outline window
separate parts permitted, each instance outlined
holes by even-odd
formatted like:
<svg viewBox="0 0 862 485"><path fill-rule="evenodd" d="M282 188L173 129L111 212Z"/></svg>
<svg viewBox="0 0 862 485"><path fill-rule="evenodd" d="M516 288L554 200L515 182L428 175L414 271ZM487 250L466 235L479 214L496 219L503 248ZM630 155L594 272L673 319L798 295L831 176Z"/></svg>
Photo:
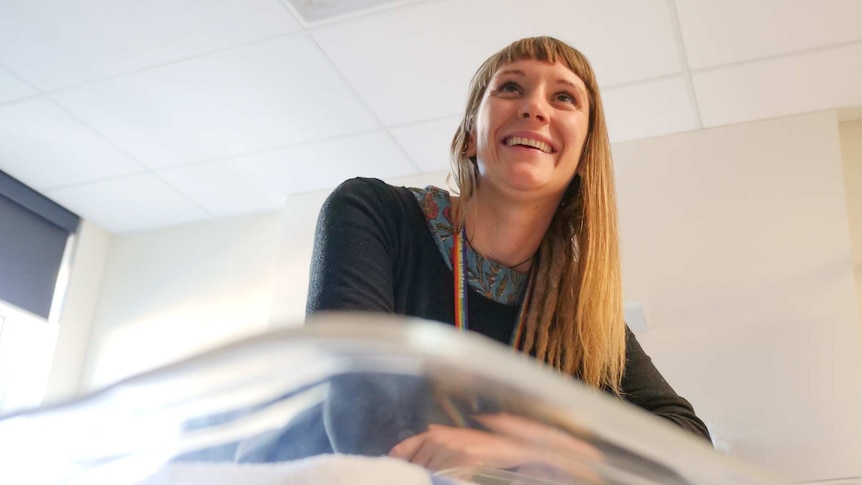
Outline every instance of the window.
<svg viewBox="0 0 862 485"><path fill-rule="evenodd" d="M0 170L0 412L38 405L42 401L58 333L58 325L52 321L52 312L59 311L65 291L65 278L61 277L64 264L68 264L69 255L79 223L78 217Z"/></svg>

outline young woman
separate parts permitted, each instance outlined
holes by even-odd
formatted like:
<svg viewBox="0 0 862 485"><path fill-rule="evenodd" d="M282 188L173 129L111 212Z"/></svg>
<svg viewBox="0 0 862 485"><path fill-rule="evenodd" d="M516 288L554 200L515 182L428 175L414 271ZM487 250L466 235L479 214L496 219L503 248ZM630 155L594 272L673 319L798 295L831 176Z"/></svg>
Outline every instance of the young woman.
<svg viewBox="0 0 862 485"><path fill-rule="evenodd" d="M467 108L450 149L458 197L438 188L414 189L390 186L378 180L352 179L335 190L321 210L312 266L308 313L326 310L366 310L410 315L443 322L480 333L523 352L595 388L602 389L708 439L708 432L687 401L677 395L661 376L623 322L616 207L610 146L598 85L587 59L578 51L555 38L541 37L518 40L486 60L471 81ZM417 445L397 447L393 454L411 459Z"/></svg>

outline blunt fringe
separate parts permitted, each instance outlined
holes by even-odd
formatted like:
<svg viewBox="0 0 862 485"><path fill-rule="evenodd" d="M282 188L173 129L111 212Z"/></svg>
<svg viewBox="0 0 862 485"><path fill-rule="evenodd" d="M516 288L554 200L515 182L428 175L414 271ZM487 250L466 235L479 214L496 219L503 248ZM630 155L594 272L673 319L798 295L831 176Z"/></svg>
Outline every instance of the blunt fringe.
<svg viewBox="0 0 862 485"><path fill-rule="evenodd" d="M535 284L528 304L523 349L563 373L577 377L591 387L609 390L619 395L625 366L626 336L622 307L622 292L616 203L611 152L604 113L595 75L585 55L561 41L550 37L535 37L516 41L492 56L482 64L472 79L465 113L451 144L452 175L460 195L455 208L460 215L479 185L476 160L466 155L469 138L475 126L475 119L490 80L501 67L515 61L529 59L563 64L584 81L589 95L589 126L577 173L571 182L540 246L537 259L534 263Z"/></svg>

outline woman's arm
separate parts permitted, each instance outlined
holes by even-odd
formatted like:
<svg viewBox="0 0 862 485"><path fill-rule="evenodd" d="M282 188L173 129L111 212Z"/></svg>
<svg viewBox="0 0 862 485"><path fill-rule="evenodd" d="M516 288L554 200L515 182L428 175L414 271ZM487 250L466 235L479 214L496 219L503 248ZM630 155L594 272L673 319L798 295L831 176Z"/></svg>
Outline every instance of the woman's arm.
<svg viewBox="0 0 862 485"><path fill-rule="evenodd" d="M624 377L622 382L623 398L628 401L656 415L671 421L681 427L699 436L709 440L709 433L705 425L695 414L693 407L688 401L677 394L662 376L653 364L651 359L644 351L631 331L626 327L626 350L627 363Z"/></svg>
<svg viewBox="0 0 862 485"><path fill-rule="evenodd" d="M395 264L397 241L397 229L392 214L398 207L398 200L388 200L391 196L383 182L365 179L351 179L338 186L323 204L318 220L311 265L309 289L306 311L307 315L326 310L364 310L390 313L394 311L393 269Z"/></svg>

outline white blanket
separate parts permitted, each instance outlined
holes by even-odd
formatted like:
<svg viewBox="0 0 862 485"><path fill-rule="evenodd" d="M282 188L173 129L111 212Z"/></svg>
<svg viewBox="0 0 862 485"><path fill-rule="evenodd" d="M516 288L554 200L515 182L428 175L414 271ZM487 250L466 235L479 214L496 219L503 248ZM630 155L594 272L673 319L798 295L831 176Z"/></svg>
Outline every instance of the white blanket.
<svg viewBox="0 0 862 485"><path fill-rule="evenodd" d="M376 458L346 455L323 455L296 461L267 464L201 463L170 463L138 485L313 485L323 484L330 485L431 485L432 481L428 471L418 466L396 459L385 457Z"/></svg>

